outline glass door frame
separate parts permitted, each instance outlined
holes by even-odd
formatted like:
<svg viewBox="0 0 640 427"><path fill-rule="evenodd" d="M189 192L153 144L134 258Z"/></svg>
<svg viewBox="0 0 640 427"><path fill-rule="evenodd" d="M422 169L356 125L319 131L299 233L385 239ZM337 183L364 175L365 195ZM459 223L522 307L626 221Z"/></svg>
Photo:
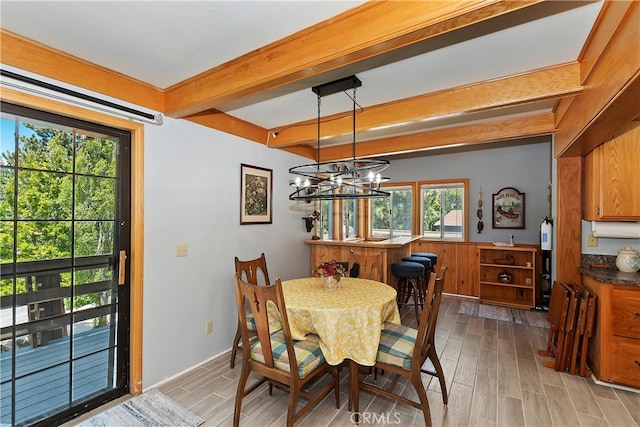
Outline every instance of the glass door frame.
<svg viewBox="0 0 640 427"><path fill-rule="evenodd" d="M130 190L131 198L130 221L130 251L127 258L127 276L129 284L129 311L130 317L128 369L129 373L129 394L136 395L142 393L143 384L142 379L142 346L143 290L144 230L144 124L123 119L106 114L70 105L54 100L28 94L11 89L5 88L0 94L0 101L11 103L67 116L129 131L131 135L131 169Z"/></svg>

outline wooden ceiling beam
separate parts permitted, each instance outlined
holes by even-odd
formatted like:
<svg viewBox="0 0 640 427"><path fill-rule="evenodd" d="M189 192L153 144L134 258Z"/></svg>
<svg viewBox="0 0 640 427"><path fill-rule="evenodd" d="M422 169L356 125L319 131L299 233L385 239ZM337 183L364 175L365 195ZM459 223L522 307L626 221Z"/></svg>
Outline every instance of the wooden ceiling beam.
<svg viewBox="0 0 640 427"><path fill-rule="evenodd" d="M258 143L265 144L268 140L268 133L266 129L216 110L209 110L204 112L185 117L186 120L230 134L244 138Z"/></svg>
<svg viewBox="0 0 640 427"><path fill-rule="evenodd" d="M369 131L387 126L400 128L404 126L456 115L475 113L539 101L570 96L580 93L582 89L580 81L580 66L577 62L543 69L521 74L427 94L369 107L357 115L356 126L356 133L364 135ZM317 140L317 121L312 120L283 126L270 131L278 131L277 139L270 138L269 146L275 148L313 142ZM344 113L332 116L325 117L321 126L322 138L327 141L332 137L350 134L353 130L352 116Z"/></svg>
<svg viewBox="0 0 640 427"><path fill-rule="evenodd" d="M548 112L479 123L434 130L412 134L360 142L356 146L356 154L358 158L376 157L438 149L449 147L468 146L543 135L553 134L555 130L553 113ZM350 159L353 151L351 143L335 146L320 148L320 161L332 161Z"/></svg>
<svg viewBox="0 0 640 427"><path fill-rule="evenodd" d="M404 1L367 2L350 10L179 83L167 89L165 99L165 114L178 119L253 95L287 85L425 40L441 34L463 28L540 2L536 0L527 1L483 0L453 0L444 2Z"/></svg>

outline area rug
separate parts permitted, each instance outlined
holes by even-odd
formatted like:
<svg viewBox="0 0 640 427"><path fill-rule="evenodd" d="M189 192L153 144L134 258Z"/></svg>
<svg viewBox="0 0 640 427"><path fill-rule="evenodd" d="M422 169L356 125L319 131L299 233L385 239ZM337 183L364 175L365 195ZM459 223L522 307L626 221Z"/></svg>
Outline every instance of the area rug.
<svg viewBox="0 0 640 427"><path fill-rule="evenodd" d="M106 427L123 426L132 427L136 426L181 427L194 427L204 423L205 419L194 414L155 389L150 390L119 405L103 412L77 425L84 427Z"/></svg>
<svg viewBox="0 0 640 427"><path fill-rule="evenodd" d="M529 325L548 329L549 325L545 318L544 313L527 310L505 307L484 304L476 302L462 301L459 308L458 313L459 314L511 322L523 325Z"/></svg>

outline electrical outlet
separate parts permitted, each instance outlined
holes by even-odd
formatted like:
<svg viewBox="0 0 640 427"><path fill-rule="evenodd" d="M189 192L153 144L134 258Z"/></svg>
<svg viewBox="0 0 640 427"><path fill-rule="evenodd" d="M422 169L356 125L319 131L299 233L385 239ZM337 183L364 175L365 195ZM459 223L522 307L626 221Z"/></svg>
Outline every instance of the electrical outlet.
<svg viewBox="0 0 640 427"><path fill-rule="evenodd" d="M207 320L205 329L207 334L212 333L213 331L213 320Z"/></svg>
<svg viewBox="0 0 640 427"><path fill-rule="evenodd" d="M186 243L179 243L175 245L175 256L178 257L186 257L188 254L188 244Z"/></svg>
<svg viewBox="0 0 640 427"><path fill-rule="evenodd" d="M587 239L587 246L590 247L597 247L598 245L598 238L592 235L593 234L588 234Z"/></svg>

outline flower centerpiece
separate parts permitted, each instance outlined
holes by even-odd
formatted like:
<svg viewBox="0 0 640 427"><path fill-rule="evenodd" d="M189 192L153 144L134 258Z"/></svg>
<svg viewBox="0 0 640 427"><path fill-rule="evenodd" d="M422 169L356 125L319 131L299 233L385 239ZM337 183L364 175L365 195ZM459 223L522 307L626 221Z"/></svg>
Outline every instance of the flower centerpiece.
<svg viewBox="0 0 640 427"><path fill-rule="evenodd" d="M320 277L325 278L325 288L328 290L334 290L339 288L341 279L345 274L345 269L343 265L334 260L333 260L320 264L316 270L316 272Z"/></svg>

